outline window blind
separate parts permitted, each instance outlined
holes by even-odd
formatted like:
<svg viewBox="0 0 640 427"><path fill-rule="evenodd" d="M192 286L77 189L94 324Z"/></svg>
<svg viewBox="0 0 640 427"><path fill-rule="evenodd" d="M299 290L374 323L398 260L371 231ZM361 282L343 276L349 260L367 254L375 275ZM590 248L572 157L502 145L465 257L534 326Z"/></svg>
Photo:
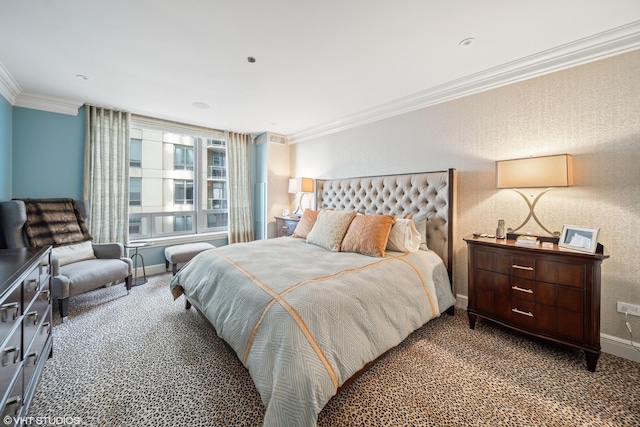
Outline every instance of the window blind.
<svg viewBox="0 0 640 427"><path fill-rule="evenodd" d="M150 117L131 114L131 128L145 129L150 130L173 133L180 135L184 135L225 141L226 140L224 131L193 125L171 121Z"/></svg>

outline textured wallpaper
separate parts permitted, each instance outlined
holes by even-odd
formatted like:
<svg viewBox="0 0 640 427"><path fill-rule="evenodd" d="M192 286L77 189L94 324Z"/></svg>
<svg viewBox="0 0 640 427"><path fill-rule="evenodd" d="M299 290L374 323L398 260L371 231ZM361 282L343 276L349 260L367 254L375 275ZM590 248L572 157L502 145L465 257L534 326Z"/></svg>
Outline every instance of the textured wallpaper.
<svg viewBox="0 0 640 427"><path fill-rule="evenodd" d="M517 227L529 213L525 201L512 190L495 189L494 162L502 159L568 153L574 157L574 187L552 189L541 198L536 208L537 215L547 228L560 231L564 223L601 228L600 239L612 257L602 263L602 297L601 332L624 339L628 338L622 315L616 312L616 300L640 304L640 233L640 51L635 51L462 98L356 128L297 144L292 146L292 176L331 178L441 170L451 167L458 169L458 209L454 261L454 286L456 294L467 296L467 248L461 238L475 231L494 232L499 219L504 219L508 227ZM636 337L640 339L640 318L630 318ZM542 233L531 220L523 230Z"/></svg>

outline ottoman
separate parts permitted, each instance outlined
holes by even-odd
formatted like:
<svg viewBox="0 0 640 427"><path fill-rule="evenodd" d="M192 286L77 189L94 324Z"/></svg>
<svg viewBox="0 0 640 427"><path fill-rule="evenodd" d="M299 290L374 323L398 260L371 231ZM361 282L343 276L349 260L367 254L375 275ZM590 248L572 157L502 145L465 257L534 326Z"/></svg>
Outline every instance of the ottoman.
<svg viewBox="0 0 640 427"><path fill-rule="evenodd" d="M167 270L172 263L172 272L174 276L177 272L177 265L180 263L185 263L189 261L198 254L204 251L215 248L215 246L205 242L199 242L195 243L190 243L166 247L164 250L165 260L166 258L165 265Z"/></svg>

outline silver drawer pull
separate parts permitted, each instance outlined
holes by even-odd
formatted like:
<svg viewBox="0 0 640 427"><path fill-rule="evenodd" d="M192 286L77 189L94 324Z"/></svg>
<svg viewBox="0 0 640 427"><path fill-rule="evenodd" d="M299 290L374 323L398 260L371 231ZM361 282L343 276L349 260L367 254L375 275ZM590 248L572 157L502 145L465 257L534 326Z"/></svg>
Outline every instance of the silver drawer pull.
<svg viewBox="0 0 640 427"><path fill-rule="evenodd" d="M30 360L33 359L33 361L32 366L36 366L37 362L38 362L39 354L37 351L35 351L31 353L26 356L25 361L26 366L29 366Z"/></svg>
<svg viewBox="0 0 640 427"><path fill-rule="evenodd" d="M516 308L512 308L512 311L515 313L531 317L535 317L534 316L531 312L528 312L522 311Z"/></svg>
<svg viewBox="0 0 640 427"><path fill-rule="evenodd" d="M50 291L48 290L43 290L41 293L41 295L42 299L47 301L49 304L50 300Z"/></svg>
<svg viewBox="0 0 640 427"><path fill-rule="evenodd" d="M48 322L44 322L41 327L40 331L40 335L42 335L46 334L46 335L50 334L50 323Z"/></svg>
<svg viewBox="0 0 640 427"><path fill-rule="evenodd" d="M7 322L8 318L7 312L10 310L14 311L13 312L12 319L14 322L17 318L19 313L19 303L17 302L13 302L11 303L3 304L0 308L0 320L3 322Z"/></svg>
<svg viewBox="0 0 640 427"><path fill-rule="evenodd" d="M26 320L30 317L34 318L33 319L33 325L38 325L39 315L37 311L33 311L25 314L25 320Z"/></svg>
<svg viewBox="0 0 640 427"><path fill-rule="evenodd" d="M16 417L18 413L22 403L22 397L20 396L15 396L8 399L5 405L5 411L10 408L14 415ZM14 420L9 421L10 422Z"/></svg>
<svg viewBox="0 0 640 427"><path fill-rule="evenodd" d="M45 275L49 273L49 264L47 263L43 264L42 263L39 267L39 271L40 275Z"/></svg>
<svg viewBox="0 0 640 427"><path fill-rule="evenodd" d="M17 363L20 357L20 348L15 346L5 348L2 353L2 358L1 362L2 366L7 366L9 363L9 357L8 357L10 353L14 353L13 358L13 364Z"/></svg>
<svg viewBox="0 0 640 427"><path fill-rule="evenodd" d="M26 284L25 291L29 293L33 292L37 292L39 289L39 285L40 283L38 279L33 279L26 281L25 286Z"/></svg>
<svg viewBox="0 0 640 427"><path fill-rule="evenodd" d="M512 268L529 271L533 271L534 269L533 267L527 266L514 265L516 264L512 265Z"/></svg>
<svg viewBox="0 0 640 427"><path fill-rule="evenodd" d="M514 290L531 294L535 293L534 292L532 289L524 288L517 286L513 285L512 288Z"/></svg>

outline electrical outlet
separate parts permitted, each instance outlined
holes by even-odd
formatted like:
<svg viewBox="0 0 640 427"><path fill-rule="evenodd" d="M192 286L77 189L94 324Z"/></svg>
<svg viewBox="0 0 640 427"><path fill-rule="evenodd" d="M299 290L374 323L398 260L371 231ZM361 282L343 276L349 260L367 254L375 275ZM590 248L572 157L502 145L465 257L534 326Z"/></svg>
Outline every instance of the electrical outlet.
<svg viewBox="0 0 640 427"><path fill-rule="evenodd" d="M617 304L617 311L621 313L628 313L629 315L640 316L640 305L636 305L628 303L618 301Z"/></svg>

